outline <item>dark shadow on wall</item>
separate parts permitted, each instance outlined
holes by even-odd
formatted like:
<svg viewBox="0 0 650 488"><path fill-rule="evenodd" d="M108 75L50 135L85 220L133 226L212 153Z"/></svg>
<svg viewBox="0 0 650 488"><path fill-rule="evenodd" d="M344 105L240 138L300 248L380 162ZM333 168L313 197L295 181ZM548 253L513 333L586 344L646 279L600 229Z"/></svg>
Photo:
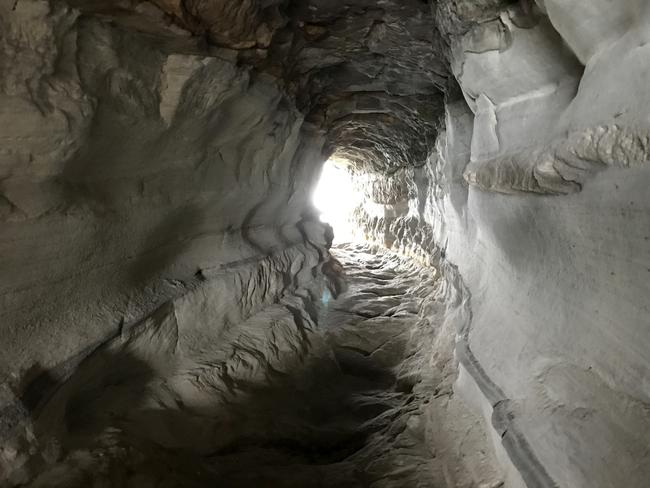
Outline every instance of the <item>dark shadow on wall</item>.
<svg viewBox="0 0 650 488"><path fill-rule="evenodd" d="M370 437L388 427L386 412L392 407L381 402L365 402L373 393L387 387L387 378L376 375L366 376L355 367L355 373L345 372L337 357L336 361L329 360L309 361L289 374L272 371L269 385L243 385L238 397L228 409L233 412L232 425L219 427L237 433L210 454L208 458L219 474L219 479L229 488L241 488L253 486L284 487L294 486L351 487L369 486L366 475L351 457L366 446ZM314 480L320 468L327 468L327 479Z"/></svg>
<svg viewBox="0 0 650 488"><path fill-rule="evenodd" d="M149 232L139 250L138 255L129 270L129 284L145 284L156 278L160 272L171 267L174 263L189 247L197 236L201 234L206 221L206 211L197 205L191 204L174 211L157 226Z"/></svg>
<svg viewBox="0 0 650 488"><path fill-rule="evenodd" d="M74 488L92 485L91 479L102 479L105 463L90 452L94 449L122 445L123 424L131 410L136 409L146 396L147 387L155 377L151 367L143 360L124 350L112 350L108 347L102 347L80 362L67 378L62 376L65 365L47 371L36 364L26 373L21 384L15 387L14 401L0 410L0 442L4 448L0 453L0 487L24 486ZM5 455L13 451L15 455Z"/></svg>
<svg viewBox="0 0 650 488"><path fill-rule="evenodd" d="M330 356L307 360L296 357L288 359L281 372L271 368L257 381L238 380L230 385L213 385L193 380L194 374L173 372L174 381L181 381L183 393L200 406L212 395L210 409L187 405L170 388L169 399L161 402L161 385L170 377L158 375L147 362L160 352L152 343L152 356L137 357L118 343L100 348L84 360L67 380L56 386L56 391L49 401L29 413L36 437L35 444L24 440L22 447L36 450L25 467L26 479L38 477L31 487L65 488L108 487L191 487L222 486L231 488L256 486L283 487L297 486L350 487L368 486L366 476L350 457L365 446L370 436L389 427L391 417L385 413L395 406L395 399L366 401L378 391L390 390L396 379L387 371L360 368L368 359L350 350L335 360ZM225 363L202 358L200 373L206 378L219 377ZM178 448L160 441L159 431L176 437ZM328 479L311 484L320 467L328 467ZM295 309L292 320L302 320L302 313Z"/></svg>

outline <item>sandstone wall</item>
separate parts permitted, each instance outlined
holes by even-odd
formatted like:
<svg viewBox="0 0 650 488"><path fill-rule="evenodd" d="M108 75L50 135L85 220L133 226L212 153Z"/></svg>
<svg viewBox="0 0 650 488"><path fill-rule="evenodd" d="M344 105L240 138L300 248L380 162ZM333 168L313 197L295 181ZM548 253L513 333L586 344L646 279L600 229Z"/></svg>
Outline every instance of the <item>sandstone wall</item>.
<svg viewBox="0 0 650 488"><path fill-rule="evenodd" d="M408 253L437 262L449 281L467 292L471 317L460 330L456 350L461 370L456 389L482 413L493 430L495 447L504 462L518 473L510 478L512 485L584 487L603 486L646 486L648 477L650 374L648 300L650 269L650 210L648 160L647 87L640 82L648 75L648 64L640 58L647 47L648 18L646 5L630 1L613 8L604 1L582 7L569 2L545 1L526 16L516 6L456 37L453 46L453 66L465 99L447 103L445 128L429 158L424 173L411 169L409 213L397 218L358 213L370 236Z"/></svg>
<svg viewBox="0 0 650 488"><path fill-rule="evenodd" d="M309 194L318 172L322 139L271 79L236 65L225 50L203 46L195 39L180 35L151 35L110 18L83 15L60 2L3 2L0 18L0 118L2 151L0 155L0 260L1 332L0 377L20 390L42 373L73 358L79 359L101 343L144 318L166 302L187 292L195 281L237 263L260 259L310 239L322 247L326 242L322 225L310 222ZM248 285L240 282L241 291L232 293L230 306L236 307Z"/></svg>

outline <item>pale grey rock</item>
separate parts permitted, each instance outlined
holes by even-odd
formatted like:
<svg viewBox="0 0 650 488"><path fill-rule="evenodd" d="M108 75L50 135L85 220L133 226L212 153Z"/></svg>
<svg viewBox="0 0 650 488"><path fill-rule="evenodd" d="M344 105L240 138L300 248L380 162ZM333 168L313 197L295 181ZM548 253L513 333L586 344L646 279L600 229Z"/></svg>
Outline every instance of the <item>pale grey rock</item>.
<svg viewBox="0 0 650 488"><path fill-rule="evenodd" d="M477 26L460 41L455 51L456 73L463 92L475 115L471 162L465 173L468 182L485 190L508 193L524 191L561 194L579 191L590 175L606 166L633 166L644 163L649 157L645 150L646 126L644 106L637 94L643 91L639 81L645 78L646 65L634 56L641 55L648 19L643 7L630 1L613 12L604 12L604 4L591 4L585 12L565 2L550 2L546 7L549 17L533 12L529 15L538 19L534 25L521 28L515 23L512 10L504 11L499 18L512 39L506 47L497 44L491 49L470 48L466 38L477 44L483 35L490 44L490 37L483 26ZM558 33L566 37L582 62L587 63L584 73L564 47ZM588 55L574 42L582 34L582 42L595 52ZM599 47L594 35L602 36L608 47ZM596 11L601 14L596 21L587 20L596 16ZM613 73L627 73L624 78Z"/></svg>
<svg viewBox="0 0 650 488"><path fill-rule="evenodd" d="M486 35L484 26L479 26L471 31L461 40L457 49L455 73L469 106L476 115L472 145L472 161L479 161L547 143L555 132L557 120L575 95L582 70L580 65L563 43L547 18L538 14L529 14L535 20L531 26L520 27L515 23L511 10L502 13L497 23L509 40L508 44L481 48L469 47L465 39L471 35L473 39Z"/></svg>
<svg viewBox="0 0 650 488"><path fill-rule="evenodd" d="M270 486L647 487L650 386L648 302L650 203L647 196L649 147L647 82L648 8L641 0L581 4L562 0L319 1L293 2L23 0L0 3L0 467L3 486ZM361 235L400 254L352 245L329 251L333 230L319 221L309 199L322 163L331 154L346 159L364 201L354 212Z"/></svg>
<svg viewBox="0 0 650 488"><path fill-rule="evenodd" d="M470 35L474 46L455 60L469 69L457 72L464 94L494 91L475 105L458 102L447 106L446 132L441 135L420 179L412 181L408 216L392 219L362 211L357 214L369 237L422 260L439 263L442 275L466 295L456 348L460 371L456 389L485 419L507 486L646 486L647 474L648 419L647 359L641 351L648 342L647 289L648 257L645 232L649 225L646 193L648 153L644 90L637 84L647 67L630 48L631 39L639 40L646 24L642 12L631 4L622 6L638 13L627 34L603 44L587 61L585 72L565 77L575 87L564 96L544 90L546 76L558 76L557 57L548 64L520 71L531 91L509 103L508 85L517 89L517 73L493 84L483 84L481 76L467 77L472 61L492 54L496 66L525 65L528 58L541 55L542 41L515 56L519 30L531 35L537 27L509 27L514 34L509 46L494 41L492 30ZM499 96L506 96L507 116L500 119ZM598 22L616 22L618 11L608 16L603 10ZM603 458L621 467L600 469ZM562 23L572 21L569 15L557 27L563 36ZM482 49L476 39L488 35ZM446 260L458 266L447 269ZM554 34L556 46L562 41Z"/></svg>
<svg viewBox="0 0 650 488"><path fill-rule="evenodd" d="M545 0L544 5L546 12L558 31L574 51L583 64L587 64L590 59L600 51L605 49L621 37L634 25L640 22L645 22L644 16L647 12L647 6L645 2L637 0L628 0L618 3L614 9L608 1L598 0L583 6L578 5L566 0Z"/></svg>
<svg viewBox="0 0 650 488"><path fill-rule="evenodd" d="M3 139L2 192L5 205L2 241L3 336L6 346L0 370L20 374L36 363L46 370L94 343L114 334L120 324L140 320L163 302L180 292L199 270L258 256L304 240L298 228L316 171L320 147L319 136L303 124L303 116L289 106L280 90L267 80L251 81L248 72L218 58L167 52L148 37L122 30L94 18L81 18L71 9L44 2L20 2L1 17L11 28L3 38L4 52L20 52L16 63L8 62L2 72ZM42 70L29 75L34 87L27 91L23 77L39 66ZM244 202L234 190L241 185L252 196ZM292 170L303 157L311 163Z"/></svg>

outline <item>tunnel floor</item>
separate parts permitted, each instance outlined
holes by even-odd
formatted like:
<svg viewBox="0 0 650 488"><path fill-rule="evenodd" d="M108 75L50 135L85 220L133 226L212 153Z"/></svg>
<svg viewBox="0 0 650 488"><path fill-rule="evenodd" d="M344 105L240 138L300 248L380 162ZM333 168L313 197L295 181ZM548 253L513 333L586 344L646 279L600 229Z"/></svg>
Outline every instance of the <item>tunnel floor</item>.
<svg viewBox="0 0 650 488"><path fill-rule="evenodd" d="M223 371L211 376L213 384L194 390L188 397L212 393L210 410L199 411L180 400L189 369L164 380L152 374L139 376L132 364L114 366L109 379L97 380L91 363L59 402L65 405L66 433L41 453L47 462L36 479L24 486L45 487L326 487L498 487L500 482L479 421L457 399L452 386L455 376L452 349L454 331L441 326L446 307L436 270L368 246L346 244L331 250L343 267L348 290L334 299L324 295L321 306L303 313L294 298L267 307L236 329L238 346L221 355L203 356L202 368ZM279 311L288 312L304 340L283 349L283 336L273 330L264 341L254 334L286 319ZM239 371L237 383L229 385L223 370ZM161 341L159 332L146 338L147 349ZM169 385L182 381L174 394ZM291 362L289 356L300 356L299 362ZM106 359L99 369L105 375Z"/></svg>
<svg viewBox="0 0 650 488"><path fill-rule="evenodd" d="M285 425L292 424L288 430L267 441L251 441L220 454L222 467L228 465L227 457L251 460L246 467L232 465L228 473L221 471L227 481L226 486L329 487L368 487L373 486L434 487L430 461L435 454L425 445L423 427L412 420L408 412L417 412L421 402L413 388L413 377L400 377L400 366L405 358L411 330L424 299L407 293L418 284L420 273L417 268L405 269L398 259L388 254L373 254L365 246L348 246L336 248L333 253L345 268L348 290L336 299L328 300L320 314L319 324L324 343L312 345L321 350L314 355L319 358L309 371L304 371L285 385L286 393L274 392L273 397L278 400L271 408L285 413L272 416L279 421L290 411Z"/></svg>

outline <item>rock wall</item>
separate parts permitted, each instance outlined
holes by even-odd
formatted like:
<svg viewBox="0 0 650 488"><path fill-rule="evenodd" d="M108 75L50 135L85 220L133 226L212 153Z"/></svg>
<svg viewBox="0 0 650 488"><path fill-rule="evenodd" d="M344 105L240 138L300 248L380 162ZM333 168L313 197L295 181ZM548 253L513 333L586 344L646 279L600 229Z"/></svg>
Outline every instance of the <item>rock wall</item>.
<svg viewBox="0 0 650 488"><path fill-rule="evenodd" d="M235 6L225 2L134 2L20 0L1 3L0 80L2 140L0 188L2 321L6 347L0 363L3 381L28 382L28 370L46 370L115 334L120 327L140 320L170 298L184 292L187 282L202 271L278 251L307 238L322 245L328 240L313 219L308 197L319 167L326 138L329 152L345 145L350 153L373 154L380 167L406 165L412 152L426 156L426 144L417 135L431 132L431 114L440 109L447 68L437 55L442 41L426 6L419 1L387 3L377 10L372 5L342 6L313 2L291 7L281 2L248 1ZM384 150L356 147L373 129ZM398 148L390 146L395 133L409 134Z"/></svg>
<svg viewBox="0 0 650 488"><path fill-rule="evenodd" d="M311 220L309 197L320 161L323 136L308 124L273 79L236 65L223 49L201 46L195 38L147 33L110 18L83 15L62 3L41 1L2 2L0 20L0 117L2 148L0 155L0 268L2 352L0 362L0 378L20 397L34 383L43 386L40 376L71 362L80 362L84 356L175 298L189 292L196 282L241 263L254 262L309 241L320 247L320 260L326 259L324 226ZM234 307L248 291L248 284L242 281L230 296ZM34 407L51 392L30 389L28 404ZM253 296L251 307L274 298L271 292ZM281 272L291 275L294 264L285 260Z"/></svg>
<svg viewBox="0 0 650 488"><path fill-rule="evenodd" d="M291 430L300 430L300 420L290 421L295 411L287 410L285 419L277 422L286 426L282 434L268 425L286 403L274 390L282 382L304 369L308 376L310 361L320 360L315 318L326 283L315 279L324 257L315 246L299 244L274 255L207 271L187 287L183 294L162 304L154 313L134 325L124 325L114 337L87 350L83 358L76 357L48 371L18 399L8 387L3 387L3 446L1 462L3 486L66 487L83 486L90 482L112 486L163 485L171 480L178 486L201 486L229 477L245 476L248 471L229 473L227 455L248 442L262 446L276 437L300 437ZM43 387L57 386L45 403L34 403ZM334 366L323 359L323 373Z"/></svg>
<svg viewBox="0 0 650 488"><path fill-rule="evenodd" d="M422 179L415 178L420 170L411 169L409 211L400 217L383 217L361 209L358 216L368 235L401 250L437 262L448 281L468 293L468 321L459 328L456 352L461 372L455 388L484 416L494 435L494 447L505 465L513 468L508 482L515 486L646 486L650 424L647 347L650 343L648 307L650 200L645 189L648 184L647 89L639 83L648 73L648 64L639 58L647 47L645 37L649 27L646 4L625 1L614 9L600 1L581 8L568 2L545 1L523 13L516 5L456 36L452 44L454 70L464 99L446 103L446 128L429 157Z"/></svg>

